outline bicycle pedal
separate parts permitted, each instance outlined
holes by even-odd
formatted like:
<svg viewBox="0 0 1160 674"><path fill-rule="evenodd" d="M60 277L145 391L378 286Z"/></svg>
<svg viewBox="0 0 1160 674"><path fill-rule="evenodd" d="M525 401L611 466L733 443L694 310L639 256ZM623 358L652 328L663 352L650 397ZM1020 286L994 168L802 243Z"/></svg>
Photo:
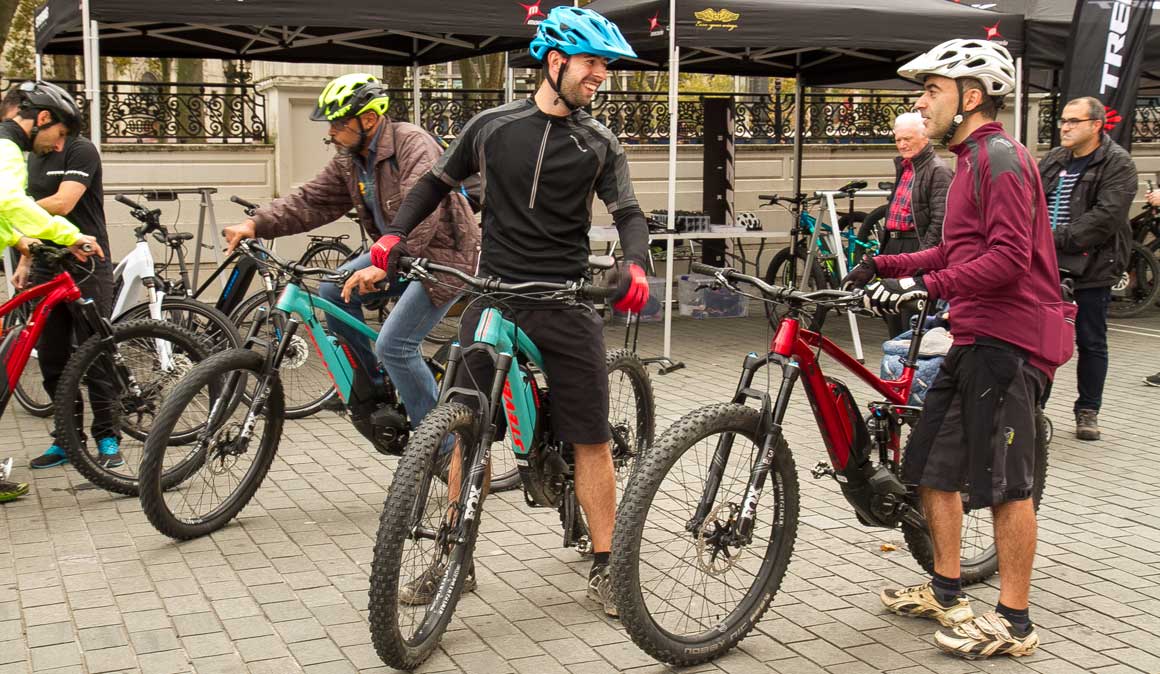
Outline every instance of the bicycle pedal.
<svg viewBox="0 0 1160 674"><path fill-rule="evenodd" d="M811 471L811 475L815 480L830 476L835 476L836 474L833 468L827 462L818 462Z"/></svg>

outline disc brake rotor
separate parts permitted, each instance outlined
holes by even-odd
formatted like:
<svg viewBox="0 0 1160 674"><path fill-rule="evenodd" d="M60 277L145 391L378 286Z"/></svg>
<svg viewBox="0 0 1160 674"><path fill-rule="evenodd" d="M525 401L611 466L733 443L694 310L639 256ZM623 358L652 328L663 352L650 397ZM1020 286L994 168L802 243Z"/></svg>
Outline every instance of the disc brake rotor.
<svg viewBox="0 0 1160 674"><path fill-rule="evenodd" d="M744 548L731 544L741 507L732 503L722 503L704 521L697 533L696 539L699 569L708 575L713 576L721 575L736 566Z"/></svg>
<svg viewBox="0 0 1160 674"><path fill-rule="evenodd" d="M287 348L281 367L284 369L296 369L301 367L305 364L309 354L309 348L305 340L300 335L294 335L291 339L291 341Z"/></svg>

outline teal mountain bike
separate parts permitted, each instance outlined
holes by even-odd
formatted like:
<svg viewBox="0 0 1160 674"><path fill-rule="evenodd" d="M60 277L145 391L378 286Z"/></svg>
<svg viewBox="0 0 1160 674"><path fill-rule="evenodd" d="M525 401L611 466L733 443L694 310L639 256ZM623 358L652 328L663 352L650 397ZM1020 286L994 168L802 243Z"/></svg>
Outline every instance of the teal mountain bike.
<svg viewBox="0 0 1160 674"><path fill-rule="evenodd" d="M384 376L382 385L373 383L370 373L378 363L361 363L341 337L328 333L318 314L334 317L373 341L378 333L331 302L310 293L304 281L311 278L343 284L347 275L280 260L258 242L247 239L238 248L258 263L268 291L278 287L279 277L287 279L271 312L261 308L251 323L243 348L226 350L198 364L177 385L163 405L146 443L141 466L141 503L148 518L158 531L178 540L206 535L226 525L248 504L268 472L281 440L286 398L281 373L301 331L329 374L351 424L382 454L401 455L411 429L405 411L394 388ZM203 431L189 444L177 444L169 434L182 418L187 425L192 418ZM162 475L174 476L173 463L183 466L181 473L163 485ZM428 360L438 380L443 368Z"/></svg>
<svg viewBox="0 0 1160 674"><path fill-rule="evenodd" d="M518 299L520 306L542 302L550 306L575 305L576 311L593 310L584 300L603 300L613 289L584 283L504 283L494 279L478 278L425 260L405 261L413 278L428 278L433 271L458 277L471 289L467 292L488 300L475 329L475 343L465 347L452 343L439 403L412 435L388 493L380 522L370 576L369 615L373 642L380 657L392 668L415 669L433 653L451 619L470 569L484 500L488 492L487 478L498 428L505 422L528 506L557 510L563 528L563 546L590 552L588 530L575 493L573 448L554 439L552 416L569 414L567 409L551 409L550 381L543 385L543 362L537 345L505 314L504 303ZM656 418L651 387L643 363L629 350L609 352L611 451L618 482L626 482L637 458L651 442ZM483 352L495 367L492 378L478 383L481 389L455 387L455 374L472 352ZM427 600L415 601L415 586L433 587ZM459 485L458 496L451 500L447 482ZM448 467L458 445L462 462ZM622 376L631 381L631 386L617 386ZM472 407L461 402L464 398L475 401Z"/></svg>

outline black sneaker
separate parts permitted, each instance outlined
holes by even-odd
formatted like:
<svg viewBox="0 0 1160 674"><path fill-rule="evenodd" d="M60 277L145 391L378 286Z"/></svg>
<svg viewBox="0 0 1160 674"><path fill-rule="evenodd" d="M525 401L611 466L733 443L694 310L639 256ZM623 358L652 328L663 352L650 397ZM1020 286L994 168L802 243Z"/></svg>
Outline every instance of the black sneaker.
<svg viewBox="0 0 1160 674"><path fill-rule="evenodd" d="M602 565L593 569L588 582L587 593L588 598L602 607L606 615L618 618L619 614L612 592L610 573L608 565Z"/></svg>
<svg viewBox="0 0 1160 674"><path fill-rule="evenodd" d="M119 440L115 437L101 438L98 442L98 463L102 468L111 469L122 466L125 462L122 455L119 450Z"/></svg>
<svg viewBox="0 0 1160 674"><path fill-rule="evenodd" d="M1143 380L1145 384L1152 386L1160 387L1160 373L1156 373L1156 374L1146 377Z"/></svg>
<svg viewBox="0 0 1160 674"><path fill-rule="evenodd" d="M418 578L416 578L399 589L399 601L404 604L417 606L430 604L446 569L445 565L441 563L430 565ZM473 562L463 583L462 593L473 592L477 586Z"/></svg>

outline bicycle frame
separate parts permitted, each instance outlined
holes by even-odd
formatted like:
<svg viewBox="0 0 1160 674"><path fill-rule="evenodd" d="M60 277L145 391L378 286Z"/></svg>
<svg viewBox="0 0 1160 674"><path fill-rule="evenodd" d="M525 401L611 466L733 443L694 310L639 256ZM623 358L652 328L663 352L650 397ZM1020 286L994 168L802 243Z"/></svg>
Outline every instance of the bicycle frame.
<svg viewBox="0 0 1160 674"><path fill-rule="evenodd" d="M107 323L101 320L92 300L82 299L82 293L71 276L66 272L61 272L49 281L33 287L17 295L0 306L0 318L7 315L22 305L38 300L43 300L34 308L28 321L18 329L11 331L0 343L0 356L4 361L4 368L0 372L0 415L2 415L43 331L45 322L52 310L61 305L75 303L84 314L86 323L91 326L101 326L99 329L111 336Z"/></svg>
<svg viewBox="0 0 1160 674"><path fill-rule="evenodd" d="M323 360L326 369L344 403L349 403L355 382L355 368L366 366L359 363L353 353L335 337L329 334L314 313L317 309L352 328L373 341L379 336L375 330L326 299L310 294L293 282L286 285L276 303L275 309L290 318L281 329L283 333L279 340L279 352L284 350L300 325L305 325L315 350ZM260 327L260 320L252 327L248 342L252 341Z"/></svg>
<svg viewBox="0 0 1160 674"><path fill-rule="evenodd" d="M869 458L870 448L855 446L857 436L850 430L863 422L859 414L852 419L839 402L842 392L831 389L832 382L823 374L816 350L828 355L884 397L887 405L895 410L913 412L917 410L907 405L913 381L926 311L924 307L900 379L884 381L819 332L804 328L796 317L782 319L765 357L751 354L746 357L733 403L744 404L749 397L762 400L763 428L758 429L763 446L752 468L735 535L747 543L751 536L756 518L756 504L773 465L776 451L781 439L783 422L793 388L799 377L804 380L807 398L813 410L835 474L845 495L861 516L870 521L876 519L869 500L880 490L887 490L899 498L907 493L900 483L895 484L880 474L882 466L875 467ZM733 437L724 434L718 442L701 502L686 527L689 532L696 532L713 508L724 469L732 449ZM782 369L782 377L776 397L771 403L768 393L752 389L752 383L757 371L771 363L778 363ZM898 435L893 433L889 449L896 464L901 457ZM903 509L899 515L921 523L921 514Z"/></svg>

